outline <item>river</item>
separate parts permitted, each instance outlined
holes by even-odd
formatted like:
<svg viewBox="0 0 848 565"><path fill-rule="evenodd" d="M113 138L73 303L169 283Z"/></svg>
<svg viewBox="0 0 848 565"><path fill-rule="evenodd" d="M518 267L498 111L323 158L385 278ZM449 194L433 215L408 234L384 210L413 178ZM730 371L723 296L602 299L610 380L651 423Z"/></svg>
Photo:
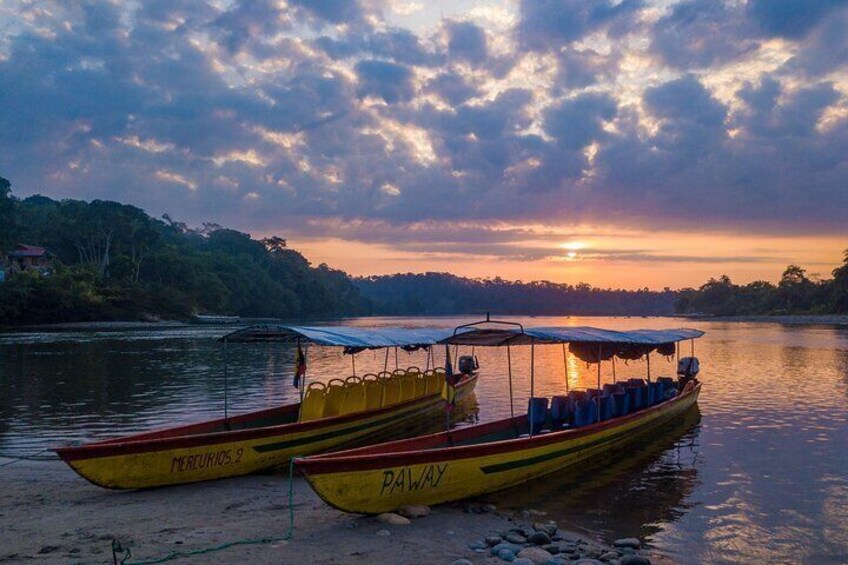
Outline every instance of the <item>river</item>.
<svg viewBox="0 0 848 565"><path fill-rule="evenodd" d="M659 318L538 318L512 318L530 325L590 325L615 329L697 327L708 333L695 343L695 354L701 359L703 388L697 410L627 450L486 498L500 507L541 511L564 526L606 540L628 535L644 538L657 554L680 563L727 563L774 562L847 563L848 551L848 329L822 326L786 326L772 323L698 322ZM0 334L0 455L32 456L51 446L113 436L221 415L224 401L223 347L216 341L228 328L201 326L150 331L79 332L19 332ZM297 394L291 383L293 352L289 345L255 344L228 346L229 407L232 414L292 401ZM508 416L510 411L505 349L475 350L482 369L470 423ZM536 347L536 395L560 394L566 386L561 346ZM351 358L331 348L309 348L309 377L323 380L352 373ZM516 412L525 406L529 390L529 348L512 348ZM345 320L345 324L451 326L471 320L467 318L420 318L413 321L384 318ZM395 367L395 353L365 352L356 355L357 373ZM596 371L569 355L569 387L582 388L595 384ZM616 377L645 376L645 362L616 363ZM654 355L651 364L652 376L673 375L674 362ZM426 367L425 353L398 353L398 365ZM611 364L604 363L604 380L611 379ZM443 365L445 352L438 349L436 356Z"/></svg>

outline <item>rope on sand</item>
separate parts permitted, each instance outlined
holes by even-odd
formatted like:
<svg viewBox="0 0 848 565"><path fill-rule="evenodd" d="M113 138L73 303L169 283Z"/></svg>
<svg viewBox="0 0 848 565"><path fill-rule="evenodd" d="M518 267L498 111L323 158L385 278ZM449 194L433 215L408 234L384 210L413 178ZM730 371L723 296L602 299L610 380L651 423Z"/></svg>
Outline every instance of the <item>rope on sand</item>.
<svg viewBox="0 0 848 565"><path fill-rule="evenodd" d="M293 538L294 521L293 487L295 457L291 458L289 469L288 500L289 510L289 525L287 534L282 537L268 537L241 539L206 548L182 551L175 551L159 558L131 561L132 553L129 547L124 547L118 538L112 540L111 547L114 565L152 565L162 563L176 559L216 552L233 547L243 545L255 545L287 541Z"/></svg>

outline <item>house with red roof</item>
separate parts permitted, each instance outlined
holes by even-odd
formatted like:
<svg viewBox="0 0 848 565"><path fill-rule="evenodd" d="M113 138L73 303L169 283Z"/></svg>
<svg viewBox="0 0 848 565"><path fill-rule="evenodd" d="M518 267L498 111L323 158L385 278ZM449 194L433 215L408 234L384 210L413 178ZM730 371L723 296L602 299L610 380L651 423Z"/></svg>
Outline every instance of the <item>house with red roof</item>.
<svg viewBox="0 0 848 565"><path fill-rule="evenodd" d="M10 251L6 255L5 261L0 264L0 283L4 280L6 276L22 271L32 270L36 270L44 275L49 275L52 270L53 264L52 254L43 247L19 243Z"/></svg>

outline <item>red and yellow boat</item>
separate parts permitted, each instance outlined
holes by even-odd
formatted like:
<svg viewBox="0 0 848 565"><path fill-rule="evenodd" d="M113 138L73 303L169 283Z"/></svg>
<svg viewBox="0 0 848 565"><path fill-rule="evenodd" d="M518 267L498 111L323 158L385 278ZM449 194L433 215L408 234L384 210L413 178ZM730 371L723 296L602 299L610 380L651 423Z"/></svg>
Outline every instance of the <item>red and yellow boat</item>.
<svg viewBox="0 0 848 565"><path fill-rule="evenodd" d="M435 504L458 500L507 488L545 475L622 446L664 424L681 417L696 404L702 386L696 379L697 361L690 357L679 360L680 381L668 378L646 383L637 378L601 389L599 376L598 388L555 397L549 411L546 399L531 397L527 414L479 425L398 441L295 459L294 464L318 495L330 505L348 512L369 513L387 512L409 504ZM653 350L676 353L676 348L669 349L667 345L704 335L698 330L615 332L590 328L522 328L518 330L482 330L459 334L444 342L479 345L541 344L567 343L587 361L601 362L615 355L631 359L641 352L647 355Z"/></svg>
<svg viewBox="0 0 848 565"><path fill-rule="evenodd" d="M446 372L438 368L421 371L413 367L405 370L320 382L304 383L301 402L275 408L193 424L56 449L56 453L81 476L99 486L117 489L134 489L187 483L238 476L285 466L293 456L313 454L356 443L380 441L415 428L415 422L443 422L444 404L441 394ZM414 348L429 347L451 331L434 329L262 326L240 330L223 338L225 343L264 341L301 341L323 345L346 347L351 354L367 348L400 347ZM477 375L472 371L464 375L456 388L458 402L467 399L474 391Z"/></svg>

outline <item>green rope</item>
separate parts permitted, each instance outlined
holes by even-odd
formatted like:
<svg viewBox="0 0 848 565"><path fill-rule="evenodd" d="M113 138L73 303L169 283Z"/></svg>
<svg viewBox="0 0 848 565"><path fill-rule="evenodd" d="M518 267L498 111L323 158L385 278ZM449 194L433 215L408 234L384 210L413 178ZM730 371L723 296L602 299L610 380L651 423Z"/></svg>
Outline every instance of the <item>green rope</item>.
<svg viewBox="0 0 848 565"><path fill-rule="evenodd" d="M176 559L216 552L233 547L243 545L257 545L291 540L293 536L294 524L293 484L294 474L294 458L292 456L289 467L289 486L288 491L289 513L290 522L287 534L282 537L267 537L243 539L225 543L215 546L193 550L177 551L172 552L162 557L153 559L128 561L132 558L132 553L129 547L124 548L118 538L112 539L112 550L114 562L124 565L150 565L162 563ZM118 562L119 553L125 554Z"/></svg>

